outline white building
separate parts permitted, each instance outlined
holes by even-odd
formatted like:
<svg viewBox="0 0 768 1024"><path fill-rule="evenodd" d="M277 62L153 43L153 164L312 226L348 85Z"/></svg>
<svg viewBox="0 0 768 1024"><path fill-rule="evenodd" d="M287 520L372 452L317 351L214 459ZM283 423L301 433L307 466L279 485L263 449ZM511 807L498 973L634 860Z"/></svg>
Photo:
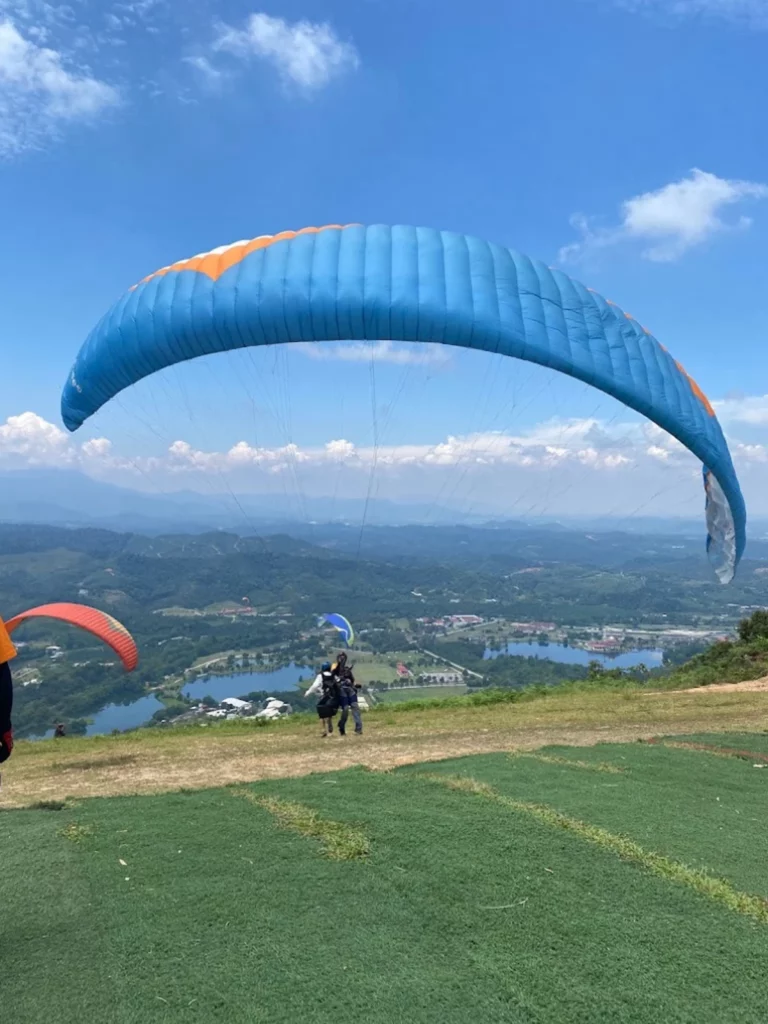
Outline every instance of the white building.
<svg viewBox="0 0 768 1024"><path fill-rule="evenodd" d="M463 683L463 677L461 672L455 671L448 670L436 672L427 672L420 675L419 679L427 685L454 685Z"/></svg>
<svg viewBox="0 0 768 1024"><path fill-rule="evenodd" d="M251 707L251 703L235 697L231 697L221 700L221 705L235 711L243 711L248 709Z"/></svg>
<svg viewBox="0 0 768 1024"><path fill-rule="evenodd" d="M292 710L291 705L276 698L269 698L266 703L265 708L256 714L256 718L273 719L279 718L286 714L290 714Z"/></svg>

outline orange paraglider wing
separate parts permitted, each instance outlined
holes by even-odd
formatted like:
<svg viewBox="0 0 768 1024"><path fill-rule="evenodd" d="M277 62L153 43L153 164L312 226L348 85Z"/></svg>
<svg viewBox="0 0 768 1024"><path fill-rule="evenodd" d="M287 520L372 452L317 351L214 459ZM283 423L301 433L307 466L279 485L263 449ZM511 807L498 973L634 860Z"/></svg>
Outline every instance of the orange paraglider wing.
<svg viewBox="0 0 768 1024"><path fill-rule="evenodd" d="M127 672L134 671L138 663L138 650L135 642L128 630L119 622L109 615L96 609L74 603L52 603L31 609L12 618L5 623L7 631L11 633L25 621L34 618L49 618L56 619L81 628L98 637L118 654Z"/></svg>

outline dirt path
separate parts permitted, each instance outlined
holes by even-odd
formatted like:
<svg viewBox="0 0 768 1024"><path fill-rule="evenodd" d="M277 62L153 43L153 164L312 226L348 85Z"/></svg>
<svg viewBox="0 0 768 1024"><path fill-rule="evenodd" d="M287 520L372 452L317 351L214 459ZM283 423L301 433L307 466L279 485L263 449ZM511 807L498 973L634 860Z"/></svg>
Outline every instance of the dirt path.
<svg viewBox="0 0 768 1024"><path fill-rule="evenodd" d="M768 691L768 676L755 680L744 681L738 683L714 684L681 690L667 691L669 693L680 693L704 695L710 693L723 693L754 692ZM660 692L646 694L648 696L661 696Z"/></svg>
<svg viewBox="0 0 768 1024"><path fill-rule="evenodd" d="M690 693L658 692L651 703L644 692L595 692L590 694L554 696L519 704L398 713L385 707L365 714L365 735L320 740L315 722L304 720L267 728L233 722L229 727L139 730L122 736L18 743L12 759L3 768L0 807L24 806L37 801L158 792L331 771L358 765L380 770L410 763L509 750L529 750L550 745L586 746L602 742L628 742L659 736L725 731L759 732L765 729L768 716L768 686L745 692L742 683L741 688L709 687Z"/></svg>

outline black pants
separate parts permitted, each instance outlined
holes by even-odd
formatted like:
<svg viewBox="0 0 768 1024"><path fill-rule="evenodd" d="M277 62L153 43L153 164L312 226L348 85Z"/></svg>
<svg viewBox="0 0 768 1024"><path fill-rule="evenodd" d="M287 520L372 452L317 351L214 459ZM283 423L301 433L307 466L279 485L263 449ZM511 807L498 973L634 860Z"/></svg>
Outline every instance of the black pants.
<svg viewBox="0 0 768 1024"><path fill-rule="evenodd" d="M11 718L13 695L11 671L8 662L3 662L0 666L0 763L6 761L10 756L13 745Z"/></svg>
<svg viewBox="0 0 768 1024"><path fill-rule="evenodd" d="M0 665L0 734L1 734L11 729L11 719L13 696L12 678L9 663L5 662Z"/></svg>
<svg viewBox="0 0 768 1024"><path fill-rule="evenodd" d="M354 720L356 733L362 733L362 720L359 708L357 693L355 689L344 687L342 690L341 702L342 712L339 724L339 731L343 736L345 733L346 725L350 711Z"/></svg>

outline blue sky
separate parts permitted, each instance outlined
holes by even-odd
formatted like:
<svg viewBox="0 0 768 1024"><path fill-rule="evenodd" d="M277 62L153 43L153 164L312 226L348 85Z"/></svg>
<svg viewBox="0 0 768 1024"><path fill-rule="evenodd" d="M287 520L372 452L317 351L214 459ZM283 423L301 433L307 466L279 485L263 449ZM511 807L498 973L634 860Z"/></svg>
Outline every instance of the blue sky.
<svg viewBox="0 0 768 1024"><path fill-rule="evenodd" d="M452 494L468 506L548 511L697 512L702 501L697 470L676 447L607 399L552 374L490 357L386 345L241 354L184 366L126 392L73 439L62 435L57 400L72 359L89 330L126 287L162 265L230 241L307 225L350 221L422 224L479 235L559 265L624 307L651 329L718 403L751 511L768 512L763 466L768 459L765 254L768 237L768 175L762 109L768 91L767 0L541 0L528 4L488 0L467 4L421 0L294 0L284 3L141 0L57 3L0 0L0 194L3 198L0 339L6 367L0 398L0 465L67 464L132 487L267 490L290 485L318 497L337 485L366 494L373 441L372 362L380 443L386 456L376 468L378 494L409 500ZM246 460L228 455L239 441L262 456Z"/></svg>

